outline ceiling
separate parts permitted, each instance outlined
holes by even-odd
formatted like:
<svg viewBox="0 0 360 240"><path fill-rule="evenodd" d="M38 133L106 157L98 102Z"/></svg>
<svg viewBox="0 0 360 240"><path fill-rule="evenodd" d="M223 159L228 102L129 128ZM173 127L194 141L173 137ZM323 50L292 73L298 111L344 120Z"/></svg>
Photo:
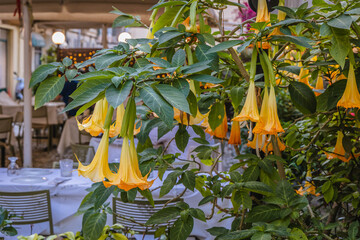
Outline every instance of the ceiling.
<svg viewBox="0 0 360 240"><path fill-rule="evenodd" d="M112 23L117 16L116 14L109 13L113 8L113 6L125 13L140 17L143 22L148 23L151 12L147 10L158 1L156 0L32 0L32 8L34 21L39 27L60 28L96 28L100 27L104 24L111 26ZM13 16L14 11L16 8L16 0L0 0L0 20L6 23L20 25L18 16Z"/></svg>

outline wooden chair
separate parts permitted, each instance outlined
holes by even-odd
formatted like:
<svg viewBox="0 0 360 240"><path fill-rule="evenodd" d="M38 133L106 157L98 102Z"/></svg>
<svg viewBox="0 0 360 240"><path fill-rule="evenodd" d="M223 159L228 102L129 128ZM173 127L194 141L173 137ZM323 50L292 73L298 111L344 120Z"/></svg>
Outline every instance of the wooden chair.
<svg viewBox="0 0 360 240"><path fill-rule="evenodd" d="M174 223L176 219L172 220L168 223L160 224L153 228L150 226L143 226L152 215L162 209L164 205L169 200L155 200L154 208L147 200L137 199L132 203L126 203L122 202L120 198L113 198L113 224L118 223L122 224L123 226L127 228L146 235L152 235L155 233L156 229ZM183 201L182 199L170 203L166 206L168 207L176 205L179 201Z"/></svg>
<svg viewBox="0 0 360 240"><path fill-rule="evenodd" d="M44 191L24 192L0 192L0 205L4 208L8 210L10 214L14 214L17 216L12 219L12 225L26 225L45 222L49 222L50 231L50 235L54 235L53 224L51 206L50 195L49 190L42 190Z"/></svg>
<svg viewBox="0 0 360 240"><path fill-rule="evenodd" d="M51 148L52 142L52 133L51 128L48 122L48 117L47 110L46 106L44 106L35 110L34 108L32 111L32 127L34 130L35 134L32 138L39 139L48 139L48 152ZM47 129L47 137L46 134L41 135L41 131L46 132Z"/></svg>
<svg viewBox="0 0 360 240"><path fill-rule="evenodd" d="M0 118L0 134L3 135L0 140L1 156L1 166L4 167L5 167L5 155L6 147L9 147L13 155L15 155L15 151L13 146L11 145L12 129L12 124L13 120L12 117L3 117L5 118Z"/></svg>
<svg viewBox="0 0 360 240"><path fill-rule="evenodd" d="M93 146L78 144L71 144L71 148L74 154L74 160L79 160L80 162L85 164L86 165L90 164L95 155L95 150ZM75 158L77 157L77 159ZM76 157L75 156L76 154Z"/></svg>

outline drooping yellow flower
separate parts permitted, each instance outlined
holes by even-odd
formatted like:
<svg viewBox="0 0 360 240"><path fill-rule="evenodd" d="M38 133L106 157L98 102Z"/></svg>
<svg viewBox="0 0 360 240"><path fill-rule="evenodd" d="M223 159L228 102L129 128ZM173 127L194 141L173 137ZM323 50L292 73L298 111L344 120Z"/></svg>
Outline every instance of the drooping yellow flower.
<svg viewBox="0 0 360 240"><path fill-rule="evenodd" d="M121 130L123 118L124 118L125 110L124 105L122 104L117 107L116 120L110 127L110 131L109 135L111 139L112 138L119 135Z"/></svg>
<svg viewBox="0 0 360 240"><path fill-rule="evenodd" d="M265 92L263 101L261 109L260 118L259 122L256 125L253 131L253 133L265 134L276 135L281 132L284 132L279 119L278 117L276 100L274 87L271 84L270 89L270 95L268 96L267 92L267 88L265 88Z"/></svg>
<svg viewBox="0 0 360 240"><path fill-rule="evenodd" d="M95 155L92 161L89 165L85 166L79 161L77 162L79 163L78 170L79 176L81 175L84 177L88 178L92 181L94 182L98 182L103 181L105 177L111 176L113 174L110 169L108 163L108 159L109 137L109 129L105 129L104 133L101 140Z"/></svg>
<svg viewBox="0 0 360 240"><path fill-rule="evenodd" d="M320 73L319 76L318 76L315 88L315 90L324 90L323 78L322 77ZM318 96L322 93L318 92L315 92L317 91L314 92L316 96Z"/></svg>
<svg viewBox="0 0 360 240"><path fill-rule="evenodd" d="M150 28L149 26L148 32L146 38L151 39L155 38L154 37L153 33L152 32L154 25L154 21L151 21Z"/></svg>
<svg viewBox="0 0 360 240"><path fill-rule="evenodd" d="M268 10L267 1L265 0L259 0L258 2L257 11L256 22L270 22L270 14Z"/></svg>
<svg viewBox="0 0 360 240"><path fill-rule="evenodd" d="M333 151L333 153L325 153L328 159L332 159L337 158L343 161L344 162L349 162L351 158L352 160L352 155L350 155L347 159L345 156L346 152L343 146L342 141L344 136L342 132L340 131L338 131L337 140L335 147ZM358 157L360 154L355 154L355 157Z"/></svg>
<svg viewBox="0 0 360 240"><path fill-rule="evenodd" d="M228 143L229 144L236 145L240 145L241 143L241 132L240 125L238 121L233 121L231 130L230 137Z"/></svg>
<svg viewBox="0 0 360 240"><path fill-rule="evenodd" d="M304 189L302 186L297 190L295 190L297 194L302 195L300 196L311 194L315 196L320 196L320 193L316 193L316 189L312 182L306 181L305 180ZM309 178L311 178L312 177L310 169L309 171L308 169L306 177Z"/></svg>
<svg viewBox="0 0 360 240"><path fill-rule="evenodd" d="M89 133L93 136L97 136L104 131L103 128L107 112L108 107L108 103L105 97L103 99L98 101L95 105L94 111L92 115L87 118L82 121L84 122L80 123L76 118L78 126L78 127L80 131L84 130Z"/></svg>
<svg viewBox="0 0 360 240"><path fill-rule="evenodd" d="M360 93L359 93L356 81L354 69L352 64L350 62L350 65L348 77L346 87L344 93L342 97L338 102L337 105L338 107L351 108L360 108Z"/></svg>
<svg viewBox="0 0 360 240"><path fill-rule="evenodd" d="M305 83L307 85L312 89L313 87L310 85L309 80L309 70L304 68L305 67L301 67L299 77L299 82Z"/></svg>
<svg viewBox="0 0 360 240"><path fill-rule="evenodd" d="M210 126L208 121L208 117L207 116L201 124L202 126L206 128L205 131L207 133L218 138L222 138L220 139L226 138L227 133L228 129L227 119L226 112L225 112L223 120L221 124L213 131Z"/></svg>
<svg viewBox="0 0 360 240"><path fill-rule="evenodd" d="M286 16L286 13L282 11L280 11L279 9L277 18L279 22L285 20ZM270 36L275 35L285 35L280 31L280 27L276 27L270 35ZM278 6L284 6L284 1L282 1L280 0Z"/></svg>
<svg viewBox="0 0 360 240"><path fill-rule="evenodd" d="M255 149L257 148L264 152L273 152L273 145L272 145L270 136L268 137L265 135L259 134L255 134L253 140L248 142L247 145L247 146L252 148ZM278 146L280 151L284 151L286 147L281 140L277 137Z"/></svg>
<svg viewBox="0 0 360 240"><path fill-rule="evenodd" d="M250 81L250 83L245 103L239 115L233 118L232 121L245 121L249 120L253 122L258 122L260 117L257 104L256 95L255 85L254 81Z"/></svg>
<svg viewBox="0 0 360 240"><path fill-rule="evenodd" d="M111 187L109 186L115 185L124 190L128 191L134 188L138 187L143 190L150 188L154 180L150 181L147 181L147 175L143 177L140 171L139 167L137 154L133 137L130 137L130 146L129 143L129 137L125 136L123 139L123 143L122 148L119 168L118 172L108 177L109 181L105 181L103 182L106 187Z"/></svg>
<svg viewBox="0 0 360 240"><path fill-rule="evenodd" d="M174 108L174 119L178 122L185 125L189 126L190 125L194 125L198 124L202 121L204 120L205 116L200 113L198 109L196 117L191 116L184 112L183 112L176 108Z"/></svg>

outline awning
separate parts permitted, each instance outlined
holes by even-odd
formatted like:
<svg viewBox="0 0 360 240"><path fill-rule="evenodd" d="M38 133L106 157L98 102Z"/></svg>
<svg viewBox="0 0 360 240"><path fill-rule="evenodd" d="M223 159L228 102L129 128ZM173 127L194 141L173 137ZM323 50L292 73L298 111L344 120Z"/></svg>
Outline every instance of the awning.
<svg viewBox="0 0 360 240"><path fill-rule="evenodd" d="M47 44L45 44L45 40L42 35L38 34L40 33L33 32L31 33L32 45L34 47L43 47Z"/></svg>

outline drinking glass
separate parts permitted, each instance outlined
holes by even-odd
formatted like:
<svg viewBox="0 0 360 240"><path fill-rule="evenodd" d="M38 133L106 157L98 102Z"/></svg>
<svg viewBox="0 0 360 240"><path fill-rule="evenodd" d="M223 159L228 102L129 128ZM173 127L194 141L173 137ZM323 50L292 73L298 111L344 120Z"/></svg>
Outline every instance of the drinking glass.
<svg viewBox="0 0 360 240"><path fill-rule="evenodd" d="M60 162L60 167L61 177L72 177L73 165L73 160L71 159L61 159Z"/></svg>
<svg viewBox="0 0 360 240"><path fill-rule="evenodd" d="M7 175L10 176L15 176L19 175L20 168L19 167L16 163L16 161L19 159L16 157L10 157L8 158L10 162L10 163L7 170Z"/></svg>

